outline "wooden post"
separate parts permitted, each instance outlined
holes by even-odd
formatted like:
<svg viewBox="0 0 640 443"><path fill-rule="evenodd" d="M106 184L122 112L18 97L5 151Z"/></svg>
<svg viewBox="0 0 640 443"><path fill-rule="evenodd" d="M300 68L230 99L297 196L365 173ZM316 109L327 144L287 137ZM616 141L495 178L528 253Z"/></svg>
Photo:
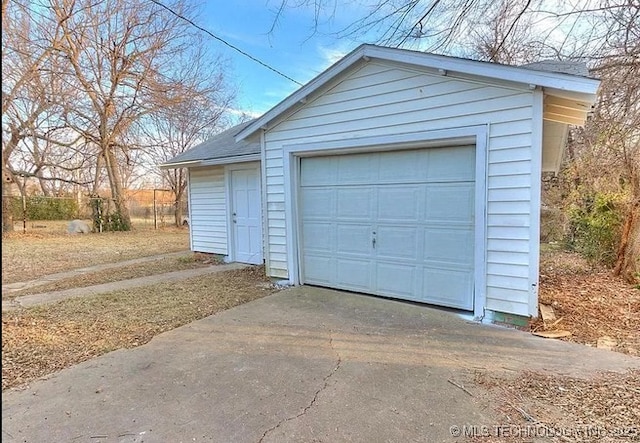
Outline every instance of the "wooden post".
<svg viewBox="0 0 640 443"><path fill-rule="evenodd" d="M22 200L23 220L23 233L26 233L27 213L26 206L26 196L24 195L22 195Z"/></svg>

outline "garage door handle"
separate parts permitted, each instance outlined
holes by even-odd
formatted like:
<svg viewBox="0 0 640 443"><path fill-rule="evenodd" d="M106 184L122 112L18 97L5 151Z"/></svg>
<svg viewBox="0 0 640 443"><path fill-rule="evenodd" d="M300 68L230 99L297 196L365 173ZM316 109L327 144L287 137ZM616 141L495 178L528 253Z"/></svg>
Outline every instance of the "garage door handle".
<svg viewBox="0 0 640 443"><path fill-rule="evenodd" d="M372 246L374 250L376 246L376 234L377 233L373 232L372 241Z"/></svg>

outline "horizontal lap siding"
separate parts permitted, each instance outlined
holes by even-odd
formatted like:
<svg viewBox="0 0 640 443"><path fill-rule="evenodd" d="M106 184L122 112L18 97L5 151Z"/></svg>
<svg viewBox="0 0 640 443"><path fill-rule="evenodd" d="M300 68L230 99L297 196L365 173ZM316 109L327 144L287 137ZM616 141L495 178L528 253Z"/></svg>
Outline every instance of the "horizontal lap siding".
<svg viewBox="0 0 640 443"><path fill-rule="evenodd" d="M530 231L531 165L532 95L530 91L472 82L444 76L426 74L392 65L374 62L364 65L328 90L315 97L309 97L306 104L266 132L266 181L268 248L271 275L288 278L284 214L283 145L307 144L315 142L397 134L416 133L467 126L490 124L488 161L487 252L487 308L528 316L529 282L528 278Z"/></svg>
<svg viewBox="0 0 640 443"><path fill-rule="evenodd" d="M194 251L227 255L227 223L224 166L201 168L191 168L189 179L190 205L190 226L192 242L192 247Z"/></svg>

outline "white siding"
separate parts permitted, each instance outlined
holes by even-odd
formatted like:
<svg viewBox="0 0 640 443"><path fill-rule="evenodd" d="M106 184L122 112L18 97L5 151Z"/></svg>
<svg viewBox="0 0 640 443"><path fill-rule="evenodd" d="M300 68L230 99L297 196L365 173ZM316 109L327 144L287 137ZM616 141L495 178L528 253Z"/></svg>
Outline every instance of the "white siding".
<svg viewBox="0 0 640 443"><path fill-rule="evenodd" d="M340 81L308 98L306 103L265 132L265 146L266 204L268 213L267 242L271 276L288 278L286 247L285 200L283 181L283 145L289 145L376 136L415 133L477 125L489 125L487 181L487 296L486 309L529 316L529 292L533 283L529 281L528 270L532 242L539 240L530 238L531 185L537 186L538 178L531 175L532 156L533 92L525 87L517 89L513 86L490 84L425 73L390 63L371 62L355 68Z"/></svg>
<svg viewBox="0 0 640 443"><path fill-rule="evenodd" d="M225 173L224 166L212 166L214 167L191 168L189 174L190 228L192 251L228 255L227 233L227 207L225 187Z"/></svg>

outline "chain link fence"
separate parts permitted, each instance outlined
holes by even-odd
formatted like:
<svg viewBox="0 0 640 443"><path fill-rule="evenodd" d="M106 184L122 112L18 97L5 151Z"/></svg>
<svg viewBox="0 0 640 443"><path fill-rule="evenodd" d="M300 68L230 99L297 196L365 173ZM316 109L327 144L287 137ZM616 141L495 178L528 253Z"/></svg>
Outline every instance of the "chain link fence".
<svg viewBox="0 0 640 443"><path fill-rule="evenodd" d="M71 197L29 196L2 196L3 210L3 225L12 226L14 231L22 232L47 230L52 228L61 229L70 221L76 219L85 220L92 226L94 218L93 212L97 206L105 215L111 212L115 205L113 199L98 197L91 198L87 196ZM127 204L133 227L139 228L158 228L176 225L175 217L176 209L173 192L166 190L157 190L150 190L130 191L127 197ZM179 203L180 225L188 214L187 199L183 198ZM100 226L95 226L96 231L100 231ZM100 205L96 204L99 199Z"/></svg>

